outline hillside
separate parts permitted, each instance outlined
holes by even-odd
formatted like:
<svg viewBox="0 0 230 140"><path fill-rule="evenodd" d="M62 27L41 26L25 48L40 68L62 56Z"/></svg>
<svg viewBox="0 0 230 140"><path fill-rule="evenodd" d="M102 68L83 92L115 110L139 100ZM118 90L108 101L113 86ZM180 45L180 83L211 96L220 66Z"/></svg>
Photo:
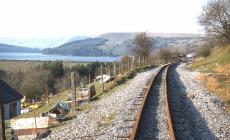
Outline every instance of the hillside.
<svg viewBox="0 0 230 140"><path fill-rule="evenodd" d="M51 48L45 49L43 51L44 54L58 54L65 55L82 56L111 56L112 54L113 53L109 53L105 52L96 46L99 46L103 44L107 41L108 41L107 39L99 38L87 38L87 39L72 41L64 44L60 46L55 48Z"/></svg>
<svg viewBox="0 0 230 140"><path fill-rule="evenodd" d="M10 52L25 53L37 53L41 52L41 50L32 48L23 47L21 46L11 45L0 43L0 52Z"/></svg>
<svg viewBox="0 0 230 140"><path fill-rule="evenodd" d="M95 38L88 38L81 40L69 41L71 42L66 43L55 48L44 49L43 52L45 54L56 54L67 55L88 56L123 56L132 54L132 52L135 47L134 43L133 45L133 40L135 36L135 33L106 33L108 34L103 34ZM202 37L198 35L178 34L149 34L152 38L152 44L153 44L152 48L170 47L175 46L181 46L188 47L188 46L191 48L196 47L198 42L200 42Z"/></svg>
<svg viewBox="0 0 230 140"><path fill-rule="evenodd" d="M205 59L206 58L200 58L195 61L192 65L192 69L195 70L202 72L201 76L199 77L204 83L210 91L222 98L226 103L228 105L228 109L230 112L230 45L224 47L214 48L214 49L209 57Z"/></svg>
<svg viewBox="0 0 230 140"><path fill-rule="evenodd" d="M81 40L83 38L80 36L76 36L72 37L40 37L10 37L0 38L0 42L4 44L8 44L18 46L28 47L31 48L31 47L36 48L42 48L40 49L47 48L51 48L59 46L67 42L70 42L71 39L77 40Z"/></svg>

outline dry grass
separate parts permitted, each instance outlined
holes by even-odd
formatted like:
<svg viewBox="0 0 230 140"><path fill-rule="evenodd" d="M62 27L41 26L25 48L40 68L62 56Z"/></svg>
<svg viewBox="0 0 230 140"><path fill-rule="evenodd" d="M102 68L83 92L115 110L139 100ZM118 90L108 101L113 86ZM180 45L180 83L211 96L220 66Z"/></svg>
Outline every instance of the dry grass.
<svg viewBox="0 0 230 140"><path fill-rule="evenodd" d="M211 92L218 96L226 103L227 111L230 111L230 78L229 78L224 75L207 75L203 74L199 76L199 78L204 84L208 89Z"/></svg>
<svg viewBox="0 0 230 140"><path fill-rule="evenodd" d="M192 67L194 70L198 70L204 73L200 75L199 78L210 91L221 98L226 104L227 110L230 111L230 45L228 45L228 46L220 48L216 48L213 50L212 51L211 55L206 59L197 59L192 65Z"/></svg>
<svg viewBox="0 0 230 140"><path fill-rule="evenodd" d="M226 76L230 76L230 64L226 64L228 65L224 65L216 66L218 67L214 68L214 71L218 73L222 73L226 75Z"/></svg>

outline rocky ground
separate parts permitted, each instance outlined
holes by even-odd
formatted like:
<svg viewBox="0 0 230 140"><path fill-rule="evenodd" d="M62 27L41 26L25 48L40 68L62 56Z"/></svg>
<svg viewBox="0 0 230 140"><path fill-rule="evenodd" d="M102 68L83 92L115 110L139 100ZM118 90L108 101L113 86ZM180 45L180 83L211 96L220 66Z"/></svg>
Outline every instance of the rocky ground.
<svg viewBox="0 0 230 140"><path fill-rule="evenodd" d="M130 132L133 125L135 116L137 112L137 110L134 104L138 104L139 99L138 99L140 92L141 94L142 89L146 84L149 78L154 74L157 69L153 69L155 70L150 70L145 72L139 73L131 80L125 85L118 86L115 92L109 93L100 99L91 103L89 108L85 111L78 113L75 119L69 121L64 125L58 128L51 133L46 139L51 139L55 140L60 139L103 139L103 140L124 138L128 136Z"/></svg>
<svg viewBox="0 0 230 140"><path fill-rule="evenodd" d="M106 94L100 99L90 103L87 109L78 113L75 119L69 121L64 125L55 129L46 139L99 139L103 140L126 139L132 128L137 111L136 105L138 105L141 100L139 99L142 89L146 84L148 80L160 68L151 70L137 74L137 76L126 84L119 86L112 92ZM189 70L188 65L182 64L175 68L173 82L178 84L180 92L175 92L179 94L183 92L184 96L178 95L177 100L181 100L181 104L179 108L182 107L185 115L188 118L184 118L178 114L181 118L176 120L185 125L178 125L176 132L177 131L185 131L184 126L189 125L189 130L178 138L181 139L217 139L226 140L230 139L230 114L224 111L224 106L222 101L217 97L213 95L202 85L201 81L197 80L197 76L199 76L199 72L193 72ZM177 110L178 106L174 106L173 109ZM177 89L170 89L172 93L173 91ZM186 106L182 106L184 102Z"/></svg>
<svg viewBox="0 0 230 140"><path fill-rule="evenodd" d="M199 139L218 139L229 140L230 138L230 113L227 113L224 109L224 105L222 101L217 97L211 94L203 85L197 78L198 77L200 73L198 72L191 72L189 69L189 65L184 64L180 64L176 69L177 75L176 81L180 81L187 95L187 96L191 102L191 103L194 107L193 110L194 114L198 114L202 117L198 117L194 118L193 123L193 127L197 129L198 135L200 136ZM208 128L209 130L209 135L208 137L206 132L205 132ZM198 122L202 122L201 119L205 122L201 123L196 123ZM195 135L193 132L193 136Z"/></svg>
<svg viewBox="0 0 230 140"><path fill-rule="evenodd" d="M166 73L165 69L163 72L163 70L159 72L159 73L155 78L153 85L147 99L145 103L144 110L143 110L136 138L136 140L144 140L149 139L147 140L160 139L169 139L169 135L167 127L166 120L164 112L164 100L163 102L164 97L163 96L166 89L164 88L165 82L164 76Z"/></svg>

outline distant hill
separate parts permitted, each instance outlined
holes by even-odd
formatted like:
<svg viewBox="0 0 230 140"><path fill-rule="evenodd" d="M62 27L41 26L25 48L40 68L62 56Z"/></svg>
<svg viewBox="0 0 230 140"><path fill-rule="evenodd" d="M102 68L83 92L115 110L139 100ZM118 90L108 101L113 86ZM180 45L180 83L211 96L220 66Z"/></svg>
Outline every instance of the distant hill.
<svg viewBox="0 0 230 140"><path fill-rule="evenodd" d="M135 47L135 45L133 42L136 33L107 33L99 36L95 38L88 38L81 40L74 40L74 38L69 42L59 46L55 48L44 49L43 52L45 54L57 54L66 55L87 56L119 56L130 55ZM170 47L175 46L190 46L194 44L195 44L201 40L202 36L198 35L188 34L155 34L151 33L150 35L152 38L152 44L153 44L152 48Z"/></svg>
<svg viewBox="0 0 230 140"><path fill-rule="evenodd" d="M111 53L104 52L103 50L97 47L98 46L102 45L109 40L102 38L87 38L87 39L72 41L64 44L60 46L55 48L51 48L45 49L43 51L44 54L58 54L65 55L82 56L113 56L113 54Z"/></svg>
<svg viewBox="0 0 230 140"><path fill-rule="evenodd" d="M30 47L37 48L50 48L57 47L65 43L73 41L85 39L87 37L81 36L77 36L71 37L68 36L64 37L4 37L0 37L0 42L4 44L8 44L13 45L27 47L32 48Z"/></svg>
<svg viewBox="0 0 230 140"><path fill-rule="evenodd" d="M22 47L22 46L11 45L0 43L0 52L10 52L25 53L37 53L41 52L41 50L33 48Z"/></svg>

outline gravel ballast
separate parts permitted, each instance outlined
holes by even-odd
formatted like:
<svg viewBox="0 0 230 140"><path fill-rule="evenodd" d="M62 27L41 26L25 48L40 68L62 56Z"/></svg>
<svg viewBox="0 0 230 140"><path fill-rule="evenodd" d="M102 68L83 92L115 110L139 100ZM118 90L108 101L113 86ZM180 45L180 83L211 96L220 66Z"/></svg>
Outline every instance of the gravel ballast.
<svg viewBox="0 0 230 140"><path fill-rule="evenodd" d="M165 88L165 81L164 77L166 73L165 69L162 69L157 76L156 76L149 94L144 107L140 121L138 130L136 138L136 140L144 140L149 139L147 140L160 139L169 139L169 135L167 126L166 121L164 110L164 96L163 96L166 89Z"/></svg>
<svg viewBox="0 0 230 140"><path fill-rule="evenodd" d="M198 72L193 72L188 69L188 65L184 64L181 64L176 68L177 76L175 76L177 81L180 81L184 89L183 89L186 93L191 103L194 108L194 110L187 110L195 112L192 114L198 114L202 117L196 117L192 120L193 122L193 128L196 129L197 134L200 136L199 139L221 139L226 140L230 139L230 114L225 111L223 102L216 96L212 94L208 91L206 87L204 87L201 81L197 79L200 73ZM210 134L207 133L207 129L209 129L210 133ZM202 121L203 119L204 123L200 123L202 118ZM193 135L195 137L196 137L194 133Z"/></svg>
<svg viewBox="0 0 230 140"><path fill-rule="evenodd" d="M152 69L154 70L149 70L145 72L139 73L131 80L125 85L123 85L116 87L115 92L111 93L105 93L105 95L98 100L90 103L91 108L84 111L78 113L75 119L68 121L67 123L53 131L46 139L50 139L54 140L61 139L99 139L103 140L123 138L127 137L130 133L133 126L135 117L137 113L137 110L135 104L137 104L139 95L149 79L158 69Z"/></svg>

